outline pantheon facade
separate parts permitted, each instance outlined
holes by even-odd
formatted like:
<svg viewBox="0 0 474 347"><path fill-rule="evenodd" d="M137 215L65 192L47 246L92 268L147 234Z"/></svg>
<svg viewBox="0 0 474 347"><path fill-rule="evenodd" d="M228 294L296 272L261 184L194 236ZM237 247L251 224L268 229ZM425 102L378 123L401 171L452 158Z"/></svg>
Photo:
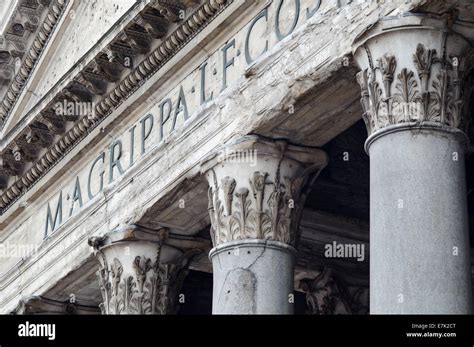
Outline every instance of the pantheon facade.
<svg viewBox="0 0 474 347"><path fill-rule="evenodd" d="M470 0L13 0L0 3L0 314L468 314L472 313L474 265L474 73L474 2Z"/></svg>

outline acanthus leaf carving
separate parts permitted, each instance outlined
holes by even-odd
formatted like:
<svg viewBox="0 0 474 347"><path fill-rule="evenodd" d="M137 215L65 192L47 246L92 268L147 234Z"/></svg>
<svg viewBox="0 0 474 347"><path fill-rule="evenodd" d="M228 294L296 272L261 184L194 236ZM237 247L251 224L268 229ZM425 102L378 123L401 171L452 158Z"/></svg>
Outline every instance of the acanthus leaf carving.
<svg viewBox="0 0 474 347"><path fill-rule="evenodd" d="M395 55L387 53L377 60L379 66L365 69L357 74L357 81L361 89L361 103L364 111L363 116L369 135L388 126L403 123L437 122L441 125L458 128L463 124L461 114L462 110L461 75L459 69L460 64L458 56L440 59L437 55L436 49L429 49L422 44L418 44L413 55L413 62L416 72L398 62ZM379 85L383 83L383 92Z"/></svg>
<svg viewBox="0 0 474 347"><path fill-rule="evenodd" d="M239 188L235 194L236 200L236 208L235 215L231 216L229 225L230 227L230 233L231 239L240 239L244 238L248 231L246 228L248 217L249 219L251 201L248 198L249 192L247 188Z"/></svg>
<svg viewBox="0 0 474 347"><path fill-rule="evenodd" d="M397 110L397 112L393 116L393 120L392 124L395 124L405 122L409 122L412 117L410 110L407 106L420 100L420 96L418 90L418 84L414 77L414 73L403 68L397 76L397 82L395 88L399 92L394 95L394 111Z"/></svg>
<svg viewBox="0 0 474 347"><path fill-rule="evenodd" d="M327 155L319 149L294 146L282 140L276 141L264 138L257 135L249 135L225 145L225 149L221 149L220 153L226 152L225 158L212 152L201 164L201 169L206 175L209 185L208 195L209 201L208 209L211 223L211 236L214 247L235 240L264 240L275 241L292 245L296 244L299 217L308 191L321 170L327 165Z"/></svg>
<svg viewBox="0 0 474 347"><path fill-rule="evenodd" d="M347 293L343 285L334 277L331 269L325 268L317 277L310 281L303 282L303 289L306 293L307 314L322 315L352 314Z"/></svg>
<svg viewBox="0 0 474 347"><path fill-rule="evenodd" d="M372 114L372 109L370 103L370 96L368 88L368 69L364 69L356 74L356 79L361 89L361 97L360 101L363 111L364 111L362 117L365 123L368 133L372 133L375 128L374 122L375 118Z"/></svg>
<svg viewBox="0 0 474 347"><path fill-rule="evenodd" d="M295 196L291 193L291 187L300 187L296 181L285 176L285 184L276 183L268 181L268 172L254 171L249 182L252 192L246 187L238 187L239 183L234 178L226 177L220 187L209 189L209 198L213 203L209 210L211 222L211 232L213 244L218 245L232 240L251 239L266 239L289 243L294 239L291 235L293 227L292 221L298 213L302 206L294 203ZM224 190L223 195L226 201L222 204L218 194L220 189ZM267 185L274 188L268 193L269 189L264 189ZM234 192L232 197L230 191Z"/></svg>
<svg viewBox="0 0 474 347"><path fill-rule="evenodd" d="M98 273L99 283L102 294L103 302L99 305L103 314L175 314L177 309L176 302L178 292L187 273L187 266L190 257L195 251L186 253L174 260L164 263L160 263L160 249L154 263L149 257L139 255L134 258L130 267L132 272L125 271L125 267L119 259L115 257L109 267L106 257L103 252L99 251L102 259Z"/></svg>
<svg viewBox="0 0 474 347"><path fill-rule="evenodd" d="M383 77L384 86L385 94L385 99L389 99L391 96L391 85L393 81L396 67L396 60L394 56L390 54L385 53L382 58L378 60L380 70L382 71Z"/></svg>
<svg viewBox="0 0 474 347"><path fill-rule="evenodd" d="M388 115L384 106L385 102L383 99L382 90L379 85L379 84L375 79L375 73L372 71L368 71L368 82L369 100L369 104L372 110L371 114L374 119L374 128L377 129L382 127L386 125L389 121Z"/></svg>
<svg viewBox="0 0 474 347"><path fill-rule="evenodd" d="M225 206L226 212L228 215L232 214L231 206L232 206L233 193L235 188L236 184L234 179L228 176L226 176L222 181L222 186L224 191L225 201Z"/></svg>
<svg viewBox="0 0 474 347"><path fill-rule="evenodd" d="M302 281L302 289L306 294L307 314L316 315L337 315L368 314L369 310L369 302L368 288L360 287L350 287L333 273L332 269L328 268L324 268L322 272L315 278L311 280L306 280Z"/></svg>
<svg viewBox="0 0 474 347"><path fill-rule="evenodd" d="M421 86L423 91L428 89L428 82L431 72L432 64L437 61L436 54L436 49L425 49L424 45L418 43L415 54L413 56L414 63L419 75L422 82Z"/></svg>

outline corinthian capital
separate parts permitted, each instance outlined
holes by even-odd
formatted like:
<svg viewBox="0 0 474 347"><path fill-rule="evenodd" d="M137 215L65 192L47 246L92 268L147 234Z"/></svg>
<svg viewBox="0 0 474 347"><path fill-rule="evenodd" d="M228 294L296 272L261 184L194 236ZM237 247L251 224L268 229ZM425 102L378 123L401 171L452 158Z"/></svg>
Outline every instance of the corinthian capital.
<svg viewBox="0 0 474 347"><path fill-rule="evenodd" d="M154 231L148 231L132 226L128 227L108 234L104 237L96 237L89 239L89 245L93 247L99 263L98 279L103 298L103 302L100 306L103 314L171 314L176 313L176 307L177 296L187 272L187 265L190 255L163 243L167 235L166 230Z"/></svg>
<svg viewBox="0 0 474 347"><path fill-rule="evenodd" d="M424 124L441 127L449 127L465 130L466 120L463 116L463 97L464 77L471 67L472 48L469 41L449 28L445 19L418 15L409 15L402 17L389 17L379 22L357 38L353 47L355 59L362 71L357 74L357 81L361 88L361 102L364 112L363 117L370 135L380 130L393 125L402 124L415 126Z"/></svg>
<svg viewBox="0 0 474 347"><path fill-rule="evenodd" d="M222 148L202 161L202 169L209 183L209 212L212 226L211 235L214 247L230 241L245 239L257 239L278 241L289 244L295 243L300 214L309 188L319 172L327 163L326 153L318 149L294 146L282 141L274 141L256 136L247 136Z"/></svg>

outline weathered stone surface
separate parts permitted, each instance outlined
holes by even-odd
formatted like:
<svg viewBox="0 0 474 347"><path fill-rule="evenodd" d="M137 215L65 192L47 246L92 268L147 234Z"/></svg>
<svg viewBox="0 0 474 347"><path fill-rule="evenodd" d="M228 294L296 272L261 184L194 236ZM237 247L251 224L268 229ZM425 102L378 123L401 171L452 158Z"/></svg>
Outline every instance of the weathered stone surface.
<svg viewBox="0 0 474 347"><path fill-rule="evenodd" d="M189 255L176 248L167 245L163 242L167 235L166 230L152 231L135 226L130 226L120 230L115 230L102 237L93 237L88 240L89 245L94 248L99 265L98 278L103 301L100 305L102 314L172 314L177 312L177 301L180 288L187 273L187 266L190 259Z"/></svg>
<svg viewBox="0 0 474 347"><path fill-rule="evenodd" d="M463 158L463 147L455 139L453 134L436 130L403 131L384 136L374 142L369 149L371 160L371 230L370 237L371 313L470 313L472 300L468 235L467 230L467 213L464 160L454 161L451 154L458 153Z"/></svg>
<svg viewBox="0 0 474 347"><path fill-rule="evenodd" d="M48 43L48 48L42 58L40 65L33 72L29 82L20 97L19 105L13 116L9 118L1 133L5 134L14 127L21 117L33 107L60 79L70 69L77 63L84 54L94 46L97 42L134 3L130 0L122 0L115 2L101 2L81 1L70 2L66 1L66 12L61 20L61 26Z"/></svg>
<svg viewBox="0 0 474 347"><path fill-rule="evenodd" d="M293 273L295 250L290 246L274 241L252 240L230 241L213 249L209 255L214 265L213 314L291 314L293 310L294 297L293 290Z"/></svg>
<svg viewBox="0 0 474 347"><path fill-rule="evenodd" d="M22 297L50 293L66 299L71 292L80 292L97 302L98 285L92 285L93 256L86 242L92 236L100 237L113 230L133 223L154 230L169 228L175 247L200 244L203 250L210 250L211 240L201 239L211 221L208 216L207 183L200 171L200 162L219 146L249 134L258 134L303 146L322 146L360 119L363 112L359 104L360 94L355 77L359 69L352 63L351 46L356 36L375 23L380 16L400 14L424 5L424 11L437 10L426 1L363 2L338 8L335 1L323 1L317 11L311 16L318 1L303 0L299 20L293 32L280 40L274 27L279 0L269 4L267 18L260 16L249 38L251 63L246 54L246 36L252 22L268 3L261 2L234 1L187 41L170 40L174 53L155 70L152 64L166 55L162 51L150 58L143 51L156 49L168 36L160 32L163 28L147 26L143 16L130 23L143 9L130 10L120 22L112 24L131 5L127 2L106 11L110 21L103 29L92 33L97 16L90 18L92 2L76 4L82 25L66 16L32 77L30 91L38 91L46 97L41 101L30 95L22 95L6 132L1 134L0 151L7 152L0 163L4 173L8 170L9 179L0 178L0 189L10 188L7 208L0 217L0 239L2 244L29 245L34 249L23 257L8 257L0 262L0 312L11 312ZM337 223L336 217L328 222L337 227L331 228L323 223L303 223L297 275L302 275L296 281L315 278L326 264L334 266L334 272L347 274L354 287L363 287L367 283L366 264L353 259L326 259L322 254L325 245L337 240L368 245L368 237L350 230L353 223ZM257 286L252 300L252 285L244 288L242 279L254 278L246 271L236 270L232 282L220 281L249 294L237 304L222 294L225 310L233 311L237 307L258 311L273 300L283 300L280 294L269 288L274 299L261 299L258 285L269 279L259 277L267 271L276 271L270 263L277 255L265 255L260 260L267 270L253 272ZM93 127L86 118L50 114L50 104L59 93L68 100L85 100L93 95L93 102L99 102L104 115ZM279 34L290 31L295 15L291 1L285 1ZM470 40L472 34L459 23L469 18L470 9L457 3L461 20L452 24ZM131 72L124 65L124 54L132 54L137 64L130 80L113 81ZM285 293L293 291L294 278L287 271L284 279L274 286ZM171 100L170 119L161 127L160 115L166 98ZM201 256L191 266L201 270L212 271L210 263ZM11 185L24 171L30 175L28 189L21 185ZM172 22L170 33L181 24L171 10L167 15ZM274 252L291 268L291 257L266 249L265 254ZM121 40L130 46L108 44L122 30ZM55 55L63 46L68 48L66 56L53 62ZM276 305L287 313L291 312L287 298ZM55 155L38 162L32 159L54 150ZM130 31L129 24L143 25L151 41L136 26ZM233 64L224 67L224 46L229 60L234 58ZM81 58L100 35L105 39L93 45L91 51ZM46 128L54 139L38 136ZM450 188L450 182L440 186L433 184L432 189ZM59 200L62 204L62 219L56 213ZM146 135L151 124L147 114L152 114L154 128ZM200 1L183 1L188 6L198 6ZM15 162L16 153L30 160ZM201 88L201 73L205 74L205 89ZM103 59L110 59L109 63L104 69ZM225 71L227 86L222 85ZM228 265L238 265L234 258ZM103 37L107 25L111 30ZM367 231L366 226L353 228ZM310 217L321 218L310 211ZM412 56L412 50L402 53ZM38 141L30 144L28 138Z"/></svg>
<svg viewBox="0 0 474 347"><path fill-rule="evenodd" d="M18 307L10 314L22 314L26 315L45 314L49 315L53 314L62 315L82 315L99 314L98 307L92 305L90 306L81 304L73 297L68 300L62 301L54 300L39 296L35 296L20 300Z"/></svg>

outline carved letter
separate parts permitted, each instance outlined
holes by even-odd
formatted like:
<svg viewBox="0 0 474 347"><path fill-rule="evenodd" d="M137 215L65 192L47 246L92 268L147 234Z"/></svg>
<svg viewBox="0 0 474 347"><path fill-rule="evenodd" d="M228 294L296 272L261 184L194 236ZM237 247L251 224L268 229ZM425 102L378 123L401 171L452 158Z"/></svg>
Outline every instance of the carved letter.
<svg viewBox="0 0 474 347"><path fill-rule="evenodd" d="M160 105L160 142L164 137L164 133L163 129L164 125L168 120L170 117L172 109L172 104L171 100L167 97ZM165 108L166 104L168 106L167 111L165 117Z"/></svg>
<svg viewBox="0 0 474 347"><path fill-rule="evenodd" d="M121 165L120 161L122 153L122 142L119 140L115 141L110 147L110 152L109 173L109 183L112 183L114 179L113 175L114 169L116 166L120 174L123 174L124 171ZM117 146L118 148L118 154L116 158L115 157L115 150Z"/></svg>
<svg viewBox="0 0 474 347"><path fill-rule="evenodd" d="M56 209L54 220L53 219L49 203L48 201L47 212L46 225L45 230L44 239L47 238L48 234L49 225L51 225L51 231L53 232L62 222L62 191L60 191L60 192Z"/></svg>
<svg viewBox="0 0 474 347"><path fill-rule="evenodd" d="M149 136L150 135L154 125L154 119L152 114L149 114L140 121L141 125L141 155L144 155L145 151L145 142L146 140ZM150 125L147 131L146 126L147 121L149 121Z"/></svg>
<svg viewBox="0 0 474 347"><path fill-rule="evenodd" d="M173 121L172 128L171 132L175 130L176 123L178 114L182 111L183 111L184 120L185 122L188 118L188 111L185 97L184 92L182 86L180 88L178 100L176 106Z"/></svg>
<svg viewBox="0 0 474 347"><path fill-rule="evenodd" d="M307 11L307 19L310 19L313 15L314 17L314 15L320 7L321 3L321 0L317 0L316 3L317 3L314 9L311 10L308 6L306 13Z"/></svg>
<svg viewBox="0 0 474 347"><path fill-rule="evenodd" d="M227 52L230 47L235 48L235 39L233 39L225 45L222 49L223 55L223 78L222 91L226 89L227 87L227 68L234 65L234 58L229 59L228 61Z"/></svg>
<svg viewBox="0 0 474 347"><path fill-rule="evenodd" d="M129 129L130 135L130 150L129 163L129 167L131 167L134 163L134 145L135 131L136 125L132 125L134 126ZM144 145L142 141L142 146ZM143 139L143 136L142 137Z"/></svg>
<svg viewBox="0 0 474 347"><path fill-rule="evenodd" d="M79 208L82 208L83 204L82 195L80 185L79 177L77 175L76 177L76 181L71 202L70 212L69 213L69 218L72 214L74 209L75 203L77 200L79 203Z"/></svg>
<svg viewBox="0 0 474 347"><path fill-rule="evenodd" d="M250 52L250 36L255 25L261 18L265 18L266 21L268 21L268 8L266 8L260 12L253 20L251 23L247 32L245 43L245 55L247 64L250 64L255 60L251 58ZM268 49L268 40L266 40L264 49L260 55L264 54Z"/></svg>
<svg viewBox="0 0 474 347"><path fill-rule="evenodd" d="M105 154L103 151L93 162L89 172L88 179L87 187L88 191L88 196L90 200L94 198L96 196L92 194L91 188L91 178L92 172L96 164L100 161L105 162ZM103 180L104 170L102 170L99 175L100 179L100 186L99 191L100 193L103 189Z"/></svg>
<svg viewBox="0 0 474 347"><path fill-rule="evenodd" d="M200 73L201 79L201 92L200 97L201 105L213 99L213 92L210 93L212 94L208 97L210 98L206 98L205 84L205 74L207 63L207 61L203 63L199 69L201 74Z"/></svg>
<svg viewBox="0 0 474 347"><path fill-rule="evenodd" d="M296 27L297 24L299 19L300 7L300 0L294 0L295 2L295 14L294 19L292 25L290 29L287 33L283 34L281 33L280 28L280 16L282 7L284 0L280 0L277 10L275 18L275 30L278 41L280 41L292 33Z"/></svg>

